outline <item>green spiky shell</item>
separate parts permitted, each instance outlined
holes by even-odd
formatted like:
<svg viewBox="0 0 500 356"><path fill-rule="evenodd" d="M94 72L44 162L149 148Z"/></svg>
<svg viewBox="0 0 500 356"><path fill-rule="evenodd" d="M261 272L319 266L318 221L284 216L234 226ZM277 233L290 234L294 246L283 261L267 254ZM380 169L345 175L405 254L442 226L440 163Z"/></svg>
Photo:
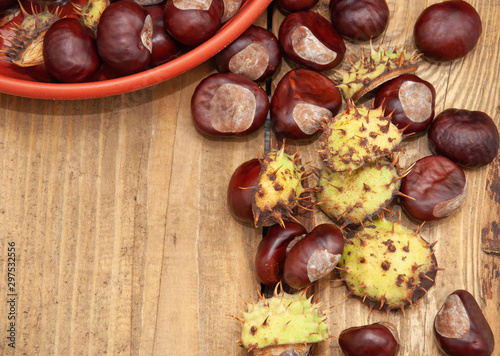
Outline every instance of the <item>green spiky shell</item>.
<svg viewBox="0 0 500 356"><path fill-rule="evenodd" d="M373 162L381 157L389 155L399 150L401 142L403 138L402 131L392 124L390 118L384 115L384 111L382 107L376 108L355 107L353 103L349 100L346 110L332 119L324 121L322 137L320 143L321 149L319 152L328 167L333 171L352 171L359 168L365 164Z"/></svg>
<svg viewBox="0 0 500 356"><path fill-rule="evenodd" d="M354 60L348 57L349 67L339 72L341 76L341 84L338 86L342 91L346 100L352 99L355 102L361 98L364 94L389 80L406 73L414 73L418 68L417 62L419 55L408 53L407 48L380 48L376 51L371 45L368 56L363 49L361 53L361 58Z"/></svg>
<svg viewBox="0 0 500 356"><path fill-rule="evenodd" d="M354 171L350 174L346 172L333 172L327 168L323 169L320 176L316 197L318 203L323 212L333 220L339 221L345 224L358 224L374 216L389 204L399 189L401 183L399 171L388 159L383 158L375 162L366 165Z"/></svg>
<svg viewBox="0 0 500 356"><path fill-rule="evenodd" d="M75 7L75 12L79 15L79 19L81 23L85 26L89 27L96 36L97 31L97 27L101 16L106 7L110 5L110 0L89 0L84 6L73 3L74 9Z"/></svg>
<svg viewBox="0 0 500 356"><path fill-rule="evenodd" d="M242 324L242 333L239 341L240 345L250 350L257 349L261 349L269 346L282 345L307 344L315 343L327 340L328 336L327 324L325 322L326 318L323 313L319 308L319 305L312 302L312 296L307 299L305 292L294 294L288 294L282 291L281 293L275 293L273 297L267 298L260 296L260 300L255 304L247 303L247 311L243 313L243 317L238 319Z"/></svg>
<svg viewBox="0 0 500 356"><path fill-rule="evenodd" d="M375 221L346 240L343 254L339 263L341 274L350 292L372 306L388 310L401 309L410 304L414 303L420 299L434 283L437 270L437 262L433 252L432 245L428 244L417 232L409 229L400 224L381 219Z"/></svg>
<svg viewBox="0 0 500 356"><path fill-rule="evenodd" d="M60 9L56 9L53 13L47 10L38 13L28 14L22 9L24 16L22 23L11 27L15 31L15 35L9 39L11 43L5 50L5 56L8 61L22 67L27 67L39 65L44 62L43 55L43 41L45 34L51 25L60 18Z"/></svg>
<svg viewBox="0 0 500 356"><path fill-rule="evenodd" d="M297 163L299 156L297 153L292 155L286 154L284 145L281 149L271 149L266 156L262 159L261 170L258 180L252 206L254 217L255 226L271 226L277 224L283 225L283 221L289 220L293 220L293 215L292 210L297 204L297 198L305 191L302 184L304 176L304 168Z"/></svg>

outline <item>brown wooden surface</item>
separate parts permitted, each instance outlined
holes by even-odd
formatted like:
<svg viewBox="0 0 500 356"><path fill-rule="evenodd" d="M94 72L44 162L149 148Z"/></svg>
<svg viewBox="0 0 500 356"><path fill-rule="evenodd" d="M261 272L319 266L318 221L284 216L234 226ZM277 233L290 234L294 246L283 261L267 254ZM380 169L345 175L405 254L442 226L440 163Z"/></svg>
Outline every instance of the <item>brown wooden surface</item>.
<svg viewBox="0 0 500 356"><path fill-rule="evenodd" d="M239 164L256 156L264 148L265 134L264 129L244 139L209 139L197 133L191 121L190 98L198 82L214 70L212 60L166 83L132 93L103 99L75 101L47 101L0 95L0 335L0 355L246 355L235 343L239 336L240 324L230 317L245 307L242 298L255 298L258 283L254 275L253 257L263 231L237 223L226 208L226 187L231 174ZM456 289L465 288L476 296L500 342L500 162L497 158L490 166L476 170L468 170L469 193L465 203L456 214L442 221L423 225L422 234L429 242L437 241L436 254L439 265L446 269L438 273L437 283L419 305L387 317L400 329L403 356L413 354L439 355L430 332L434 316L447 295ZM483 19L483 34L475 50L464 59L445 64L422 63L418 75L434 84L437 91L437 112L450 107L484 111L500 124L500 0L471 1ZM387 319L386 314L378 311L368 312L368 307L353 299L341 300L347 291L340 284L324 279L315 286L316 295L333 307L330 311L330 333L337 336L344 328ZM382 39L385 44L411 43L413 22L424 8L435 1L390 1L390 25ZM16 251L16 349L8 347L7 260L8 244L14 242ZM402 164L406 165L429 153L425 136L405 142ZM316 350L316 355L341 355L337 341L334 337ZM317 141L303 146L305 160L319 166ZM315 215L315 223L329 221L319 210ZM276 11L273 22L275 31L283 15ZM289 69L285 62L275 81ZM327 15L324 3L316 9ZM403 216L403 222L411 227L415 226ZM356 45L349 44L349 51L355 52ZM265 15L257 23L265 25Z"/></svg>

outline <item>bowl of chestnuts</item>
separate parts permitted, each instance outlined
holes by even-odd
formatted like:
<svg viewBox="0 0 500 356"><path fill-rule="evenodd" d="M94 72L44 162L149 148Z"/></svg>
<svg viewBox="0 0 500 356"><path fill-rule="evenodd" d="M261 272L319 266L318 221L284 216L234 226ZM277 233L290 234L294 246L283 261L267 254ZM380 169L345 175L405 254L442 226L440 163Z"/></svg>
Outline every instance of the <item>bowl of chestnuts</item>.
<svg viewBox="0 0 500 356"><path fill-rule="evenodd" d="M195 67L212 57L243 33L266 9L271 0L135 0L28 0L20 2L16 0L0 0L0 92L19 96L46 99L79 99L104 97L139 90L166 81Z"/></svg>

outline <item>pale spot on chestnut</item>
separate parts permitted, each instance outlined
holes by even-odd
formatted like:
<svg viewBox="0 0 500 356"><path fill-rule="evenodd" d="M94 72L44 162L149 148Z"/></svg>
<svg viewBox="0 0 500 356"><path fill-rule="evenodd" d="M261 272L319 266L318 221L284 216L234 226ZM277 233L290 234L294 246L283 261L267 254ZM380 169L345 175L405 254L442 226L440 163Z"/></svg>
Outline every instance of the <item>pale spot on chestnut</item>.
<svg viewBox="0 0 500 356"><path fill-rule="evenodd" d="M289 244L287 247L286 251L287 255L288 253L292 248L294 246L301 240L306 237L306 234L304 234L299 236L298 236L293 239Z"/></svg>
<svg viewBox="0 0 500 356"><path fill-rule="evenodd" d="M239 132L247 130L251 125L254 118L256 106L256 99L252 92L246 88L235 84L222 84L215 92L210 105L210 121L215 130L222 132Z"/></svg>
<svg viewBox="0 0 500 356"><path fill-rule="evenodd" d="M411 121L418 122L422 122L428 119L432 114L433 109L432 104L432 94L430 89L425 84L411 81L402 82L399 92L399 98L404 112Z"/></svg>
<svg viewBox="0 0 500 356"><path fill-rule="evenodd" d="M466 310L459 296L455 294L451 294L446 300L443 306L435 318L435 327L437 332L442 336L449 338L462 338L466 336L470 329L470 321Z"/></svg>
<svg viewBox="0 0 500 356"><path fill-rule="evenodd" d="M342 254L333 254L329 252L325 249L318 249L312 253L307 264L307 272L309 280L313 282L320 279L329 274L338 263Z"/></svg>
<svg viewBox="0 0 500 356"><path fill-rule="evenodd" d="M292 116L297 125L304 133L308 135L312 135L317 131L320 126L321 121L326 117L330 117L333 116L331 111L325 108L315 105L303 102L300 102L294 107Z"/></svg>
<svg viewBox="0 0 500 356"><path fill-rule="evenodd" d="M223 1L224 5L224 10L221 21L223 23L227 22L227 21L235 15L240 8L242 3L242 0L225 0Z"/></svg>
<svg viewBox="0 0 500 356"><path fill-rule="evenodd" d="M152 48L153 44L152 42L153 34L153 26L152 17L148 14L145 19L144 26L141 32L141 39L144 46L151 52L152 52Z"/></svg>
<svg viewBox="0 0 500 356"><path fill-rule="evenodd" d="M173 0L173 5L177 8L181 10L201 10L206 11L210 8L212 1L210 0Z"/></svg>
<svg viewBox="0 0 500 356"><path fill-rule="evenodd" d="M241 75L251 80L255 80L261 77L267 68L269 63L269 56L265 48L261 45L256 43L252 43L236 54L229 60L229 68L230 72Z"/></svg>
<svg viewBox="0 0 500 356"><path fill-rule="evenodd" d="M303 59L320 64L325 65L334 61L337 55L337 53L331 50L322 43L313 33L310 29L304 26L300 26L295 29L291 35L292 46L297 55Z"/></svg>
<svg viewBox="0 0 500 356"><path fill-rule="evenodd" d="M442 218L450 215L463 204L466 198L467 194L467 189L468 185L467 176L465 179L465 185L461 193L455 197L451 199L437 203L434 208L433 215L438 218Z"/></svg>

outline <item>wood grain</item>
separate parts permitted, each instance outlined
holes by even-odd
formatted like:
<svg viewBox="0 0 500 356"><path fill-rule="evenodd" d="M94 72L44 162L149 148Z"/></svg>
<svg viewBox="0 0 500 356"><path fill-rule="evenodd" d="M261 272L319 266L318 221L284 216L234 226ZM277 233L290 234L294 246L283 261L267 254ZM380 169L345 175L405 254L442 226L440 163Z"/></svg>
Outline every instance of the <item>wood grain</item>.
<svg viewBox="0 0 500 356"><path fill-rule="evenodd" d="M191 122L190 101L194 89L200 80L214 71L213 60L165 83L132 93L101 99L74 101L47 101L0 95L0 299L0 355L247 355L236 343L240 330L240 324L230 316L244 308L243 299L256 298L257 283L253 267L255 250L262 236L262 230L243 225L233 219L226 205L226 187L232 173L238 165L256 156L265 146L265 128L244 139L210 139L198 133ZM432 322L445 297L455 289L464 288L474 294L484 311L497 338L500 333L500 163L498 158L491 165L477 170L467 170L469 193L465 203L456 214L442 221L423 225L421 234L430 242L438 241L436 252L439 265L446 269L438 273L436 284L418 306L412 306L404 313L371 311L358 301L350 298L342 300L346 292L343 286L326 278L315 285L316 296L333 307L330 311L330 334L337 335L346 327L388 319L398 327L402 341L401 355L419 354L440 355L432 338ZM417 74L434 85L438 93L437 112L450 107L484 111L500 124L500 1L471 1L483 19L483 34L475 50L462 60L444 64L422 62ZM389 27L380 41L390 45L411 43L412 27L419 13L434 1L389 1L391 15ZM16 251L16 349L8 347L7 259L8 247L13 241ZM406 141L401 163L406 165L429 153L426 136ZM321 165L316 153L318 142L301 144L304 160ZM341 355L336 337L315 350L316 355ZM275 9L272 24L275 32L284 15ZM285 61L271 86L293 65ZM315 224L329 220L318 210L314 216ZM326 2L321 2L314 10L327 15ZM403 222L412 228L416 226L403 215ZM266 26L265 13L256 23ZM354 53L358 45L349 43L349 51Z"/></svg>

